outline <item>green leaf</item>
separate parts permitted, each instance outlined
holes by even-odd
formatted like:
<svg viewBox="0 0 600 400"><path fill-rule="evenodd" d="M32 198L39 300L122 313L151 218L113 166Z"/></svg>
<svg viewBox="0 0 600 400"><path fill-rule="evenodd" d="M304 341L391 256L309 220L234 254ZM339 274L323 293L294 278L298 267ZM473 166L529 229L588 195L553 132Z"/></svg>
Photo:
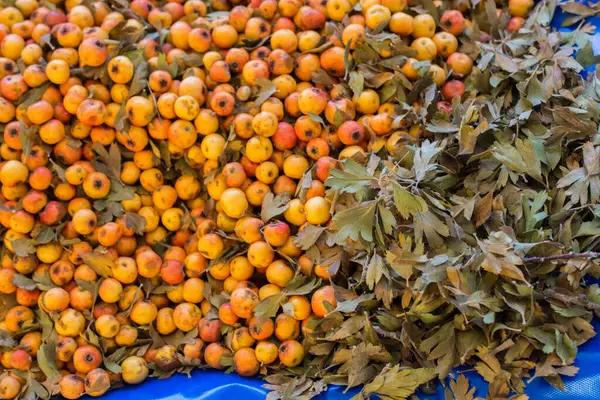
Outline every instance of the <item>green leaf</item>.
<svg viewBox="0 0 600 400"><path fill-rule="evenodd" d="M104 366L110 371L118 374L122 372L122 370L119 364L120 361L125 358L127 349L126 347L119 347L115 352L108 356L105 356L103 360Z"/></svg>
<svg viewBox="0 0 600 400"><path fill-rule="evenodd" d="M145 89L147 85L148 69L148 65L146 61L138 63L136 67L129 91L128 97L130 98L140 93L144 89Z"/></svg>
<svg viewBox="0 0 600 400"><path fill-rule="evenodd" d="M119 180L121 171L121 154L117 144L113 142L108 152L103 145L97 142L92 144L92 148L98 156L98 159L93 161L98 170L102 170L111 180ZM98 166L98 161L101 161L104 165Z"/></svg>
<svg viewBox="0 0 600 400"><path fill-rule="evenodd" d="M353 92L354 96L358 96L363 92L364 88L364 76L358 72L354 71L350 73L349 77L349 81L348 83L350 87Z"/></svg>
<svg viewBox="0 0 600 400"><path fill-rule="evenodd" d="M437 25L439 25L440 24L439 15L438 9L433 1L434 0L419 0L419 2L426 11L427 9L427 14L431 15L434 19L435 20Z"/></svg>
<svg viewBox="0 0 600 400"><path fill-rule="evenodd" d="M353 54L354 62L358 64L371 64L380 60L379 56L376 50L372 48L369 44L365 42L359 41Z"/></svg>
<svg viewBox="0 0 600 400"><path fill-rule="evenodd" d="M586 298L590 301L596 304L600 305L600 286L597 284L593 284L586 288Z"/></svg>
<svg viewBox="0 0 600 400"><path fill-rule="evenodd" d="M487 130L488 126L488 122L484 122L479 124L477 128L474 128L469 125L461 125L459 135L459 147L460 145L459 154L462 155L471 154L474 152L478 136L483 131Z"/></svg>
<svg viewBox="0 0 600 400"><path fill-rule="evenodd" d="M297 276L288 283L284 289L285 294L290 296L297 295L305 295L310 293L320 287L322 283L321 279L317 278L314 278L307 282L307 277Z"/></svg>
<svg viewBox="0 0 600 400"><path fill-rule="evenodd" d="M308 115L312 121L319 123L324 126L326 126L325 122L324 122L323 118L316 114L311 112L308 112Z"/></svg>
<svg viewBox="0 0 600 400"><path fill-rule="evenodd" d="M554 334L543 330L543 329L535 327L528 327L524 329L523 334L528 337L532 338L538 341L544 345L543 349L544 353L548 354L554 351L556 347L556 338Z"/></svg>
<svg viewBox="0 0 600 400"><path fill-rule="evenodd" d="M344 59L345 77L351 71L353 62L350 58L351 46L353 42L353 40L348 40L344 48Z"/></svg>
<svg viewBox="0 0 600 400"><path fill-rule="evenodd" d="M494 62L497 65L502 69L510 73L514 73L518 71L519 69L518 64L510 57L504 55L500 53L496 53L495 57Z"/></svg>
<svg viewBox="0 0 600 400"><path fill-rule="evenodd" d="M16 254L21 257L25 257L35 253L36 249L37 242L35 240L27 238L20 238L10 241L11 245L15 253Z"/></svg>
<svg viewBox="0 0 600 400"><path fill-rule="evenodd" d="M408 281L414 272L415 265L422 264L428 261L427 255L420 255L413 253L410 249L411 246L406 246L406 248L402 248L394 245L391 249L386 251L386 260L392 269L402 277Z"/></svg>
<svg viewBox="0 0 600 400"><path fill-rule="evenodd" d="M393 193L393 198L394 204L397 210L404 219L416 216L420 212L427 212L428 208L427 203L421 197L412 194L397 183L392 185Z"/></svg>
<svg viewBox="0 0 600 400"><path fill-rule="evenodd" d="M161 140L159 143L159 149L160 157L159 157L164 163L164 164L168 170L172 167L171 158L171 152L169 151L168 142L167 140Z"/></svg>
<svg viewBox="0 0 600 400"><path fill-rule="evenodd" d="M66 182L65 171L65 169L59 165L55 163L52 159L48 160L51 162L53 171L54 171L62 182Z"/></svg>
<svg viewBox="0 0 600 400"><path fill-rule="evenodd" d="M198 336L198 329L197 327L192 330L186 333L180 330L178 330L172 334L167 336L163 337L166 343L171 346L178 347L187 344L191 344L195 343L195 338L199 337Z"/></svg>
<svg viewBox="0 0 600 400"><path fill-rule="evenodd" d="M565 13L566 12L580 16L587 17L592 16L598 14L598 10L594 8L589 7L581 3L573 2L569 2L559 5Z"/></svg>
<svg viewBox="0 0 600 400"><path fill-rule="evenodd" d="M28 389L31 389L34 393L34 398L36 398L48 400L50 397L50 395L47 389L39 382L35 379L33 378L33 374L29 374L28 377L27 386L28 384Z"/></svg>
<svg viewBox="0 0 600 400"><path fill-rule="evenodd" d="M335 112L334 111L333 124L337 129L341 125L346 121L352 120L352 118L349 114L338 109L337 108Z"/></svg>
<svg viewBox="0 0 600 400"><path fill-rule="evenodd" d="M334 190L340 190L346 193L356 193L363 190L368 185L377 180L365 168L352 159L347 159L343 161L343 169L332 169L329 176L324 184Z"/></svg>
<svg viewBox="0 0 600 400"><path fill-rule="evenodd" d="M51 227L47 226L43 226L42 229L37 232L33 238L36 242L40 244L44 244L55 241L57 240L56 235L56 233Z"/></svg>
<svg viewBox="0 0 600 400"><path fill-rule="evenodd" d="M557 188L563 188L572 185L572 184L587 179L587 172L584 167L574 169L560 179L557 184Z"/></svg>
<svg viewBox="0 0 600 400"><path fill-rule="evenodd" d="M586 67L600 63L600 56L595 54L591 40L581 49L577 53L575 59L581 66Z"/></svg>
<svg viewBox="0 0 600 400"><path fill-rule="evenodd" d="M396 220L392 212L383 205L379 203L378 208L378 214L381 220L382 226L383 224L384 232L388 235L393 235L393 231L396 226Z"/></svg>
<svg viewBox="0 0 600 400"><path fill-rule="evenodd" d="M42 329L42 337L50 337L51 334L54 328L54 323L53 321L47 313L40 309L36 310L36 315L37 319L39 322Z"/></svg>
<svg viewBox="0 0 600 400"><path fill-rule="evenodd" d="M508 144L501 144L496 141L493 156L493 157L509 168L511 170L522 174L526 174L541 182L542 182L541 169L541 162L538 157L532 142L528 140L517 139L515 143L516 144L516 148Z"/></svg>
<svg viewBox="0 0 600 400"><path fill-rule="evenodd" d="M25 107L29 106L36 102L40 100L50 85L50 82L47 82L37 87L30 89L17 100L16 103Z"/></svg>
<svg viewBox="0 0 600 400"><path fill-rule="evenodd" d="M369 242L373 242L373 236L374 218L378 203L373 201L368 203L363 203L362 205L340 211L334 215L333 220L334 227L337 231L336 238L336 242L341 244L346 242L347 238L355 241L362 240Z"/></svg>
<svg viewBox="0 0 600 400"><path fill-rule="evenodd" d="M386 82L383 86L380 91L380 99L382 103L388 102L393 99L396 95L398 90L401 85L401 79L397 76Z"/></svg>
<svg viewBox="0 0 600 400"><path fill-rule="evenodd" d="M556 352L557 354L563 362L563 365L565 365L573 362L577 354L577 347L575 343L571 340L567 333L562 334L557 330L555 330L556 346Z"/></svg>
<svg viewBox="0 0 600 400"><path fill-rule="evenodd" d="M178 69L179 69L177 57L174 57L173 61L169 65L166 58L166 56L164 53L162 53L158 55L157 65L157 69L167 71L171 76L171 78L175 79L178 73Z"/></svg>
<svg viewBox="0 0 600 400"><path fill-rule="evenodd" d="M158 334L154 326L154 324L149 324L148 327L148 334L152 340L152 347L155 348L166 345L166 343L162 336Z"/></svg>
<svg viewBox="0 0 600 400"><path fill-rule="evenodd" d="M135 194L135 187L128 185L127 186L116 180L111 180L111 190L108 196L104 200L107 202L118 202L126 200L130 200L134 198Z"/></svg>
<svg viewBox="0 0 600 400"><path fill-rule="evenodd" d="M52 280L48 269L46 269L43 275L38 274L34 274L32 279L36 282L37 286L40 290L46 291L55 286L54 282Z"/></svg>
<svg viewBox="0 0 600 400"><path fill-rule="evenodd" d="M37 362L39 366L42 371L46 376L51 379L55 377L59 374L55 361L55 348L56 344L55 339L51 339L46 342L42 344L38 350L37 357Z"/></svg>
<svg viewBox="0 0 600 400"><path fill-rule="evenodd" d="M474 400L475 396L476 387L469 387L469 382L467 376L460 374L456 379L456 381L452 380L449 382L452 393L448 393L448 388L446 388L446 399L448 400L452 399L461 400Z"/></svg>

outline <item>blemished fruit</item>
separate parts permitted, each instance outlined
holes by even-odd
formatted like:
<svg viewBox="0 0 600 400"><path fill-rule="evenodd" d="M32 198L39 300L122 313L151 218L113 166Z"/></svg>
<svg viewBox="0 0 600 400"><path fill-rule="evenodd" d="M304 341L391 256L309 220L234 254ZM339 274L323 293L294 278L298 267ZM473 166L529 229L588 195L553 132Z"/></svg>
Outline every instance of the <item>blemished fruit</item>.
<svg viewBox="0 0 600 400"><path fill-rule="evenodd" d="M58 380L56 389L65 399L102 395L120 382L139 384L149 376L182 367L206 365L219 370L232 366L242 377L299 366L312 354L309 347L326 338L311 337L316 322L328 317L351 290L337 291L335 282L360 279L360 273L315 259L325 255L331 245L322 233L336 230L336 215L351 205L334 183L341 160L361 160L380 151L379 157L402 153L403 168L410 172L414 156L410 146L425 136L431 140L421 109L431 104L446 116L452 115L454 98L473 97L465 83L475 69L469 33L475 19L464 9L444 10L437 25L434 17L404 0L306 0L214 0L130 1L126 12L119 2L19 0L0 5L0 122L4 128L0 149L0 218L4 243L0 269L0 293L13 301L0 324L0 330L20 340L19 348L1 353L4 369L18 371L0 377L0 398L17 399L25 383L20 373L32 373L42 383L38 352L52 347ZM520 31L533 4L533 0L508 0L511 18L504 33ZM417 96L406 106L407 87L430 75L437 86L435 104ZM186 337L185 343L145 346L157 336ZM343 262L374 256L364 247ZM414 300L411 293L396 293L385 302L403 295L402 307ZM335 318L325 321L331 329L343 323ZM120 374L107 365L109 359L120 364ZM53 337L41 337L49 326L57 332ZM390 217L380 209L378 204L377 218ZM385 74L373 72L384 64Z"/></svg>

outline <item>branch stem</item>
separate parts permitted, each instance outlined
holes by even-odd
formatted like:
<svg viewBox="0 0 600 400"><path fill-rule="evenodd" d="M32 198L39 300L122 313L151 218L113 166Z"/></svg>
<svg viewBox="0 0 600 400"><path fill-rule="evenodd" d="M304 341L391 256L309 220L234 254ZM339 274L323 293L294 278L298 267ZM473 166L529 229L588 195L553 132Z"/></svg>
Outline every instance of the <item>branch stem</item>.
<svg viewBox="0 0 600 400"><path fill-rule="evenodd" d="M568 306L573 305L579 305L596 311L600 311L600 305L595 303L591 301L583 294L573 295L569 295L561 293L553 289L547 289L543 291L543 295L547 298L553 298L563 302Z"/></svg>
<svg viewBox="0 0 600 400"><path fill-rule="evenodd" d="M547 256L535 257L530 257L522 258L523 263L536 263L548 261L559 260L565 260L577 258L596 258L600 257L600 252L589 252L585 253L570 253Z"/></svg>
<svg viewBox="0 0 600 400"><path fill-rule="evenodd" d="M394 332L390 332L383 329L377 326L373 326L373 330L378 334L383 337L396 340L401 341L400 335L398 333Z"/></svg>

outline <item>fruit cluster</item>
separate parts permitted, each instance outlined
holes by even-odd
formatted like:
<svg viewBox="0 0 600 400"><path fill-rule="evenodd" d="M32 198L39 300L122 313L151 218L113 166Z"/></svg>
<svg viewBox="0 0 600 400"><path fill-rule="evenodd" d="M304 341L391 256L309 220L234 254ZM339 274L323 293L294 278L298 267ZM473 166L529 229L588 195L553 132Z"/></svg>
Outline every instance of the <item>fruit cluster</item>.
<svg viewBox="0 0 600 400"><path fill-rule="evenodd" d="M201 0L63 1L18 0L0 8L0 123L4 124L0 155L2 249L0 283L3 302L0 397L10 400L34 389L36 396L59 394L68 399L101 395L119 382L141 383L153 369L166 371L205 364L218 370L232 365L240 375L251 376L275 368L299 366L306 355L301 338L312 331L320 319L336 308L335 268L317 262L298 245L297 235L307 226L329 228L335 193L326 189L326 179L342 159L366 157L369 151L398 152L428 133L416 120L400 117L398 85L389 84L391 76L402 76L405 87L426 77L439 86L444 100L436 105L441 112L452 112L452 100L465 94L465 79L472 71L474 55L459 51L461 36L471 33L470 3L458 0L438 17L425 9L438 10L438 1L407 5L406 0L297 0L213 0L209 6ZM509 0L508 32L520 30L533 3L528 0ZM279 296L274 319L264 310L271 296ZM302 275L318 279L299 285ZM490 36L477 29L482 43Z"/></svg>

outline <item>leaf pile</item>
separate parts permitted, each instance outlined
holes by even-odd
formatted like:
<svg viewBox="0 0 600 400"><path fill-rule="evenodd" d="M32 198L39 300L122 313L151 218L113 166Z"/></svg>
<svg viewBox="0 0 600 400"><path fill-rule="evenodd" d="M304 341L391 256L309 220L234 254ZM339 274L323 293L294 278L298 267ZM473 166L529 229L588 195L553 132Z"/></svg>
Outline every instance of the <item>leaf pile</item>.
<svg viewBox="0 0 600 400"><path fill-rule="evenodd" d="M401 118L413 119L423 125L425 140L416 146L408 140L393 152L375 144L369 158L343 160L325 183L334 199L332 224L327 229L309 225L300 232L296 242L316 264L328 265L339 274L334 281L338 305L304 339L311 357L302 370L276 373L285 376L301 375L290 387L302 387L305 378L353 387L364 385L357 399L373 395L383 399L408 399L424 384L437 377L445 382L447 399L475 399L475 394L462 374L455 382L446 380L451 370L464 365L475 369L489 384L488 399L528 399L523 393L526 383L540 377L564 391L563 376L575 376L578 347L596 334L590 321L600 312L600 289L585 276L599 277L600 261L600 78L583 79L581 60L573 58L578 39L583 49L590 40L585 28L566 34L549 31L543 18L554 13L555 3L539 3L525 29L509 37L496 36L486 44L469 37L462 45L478 62L467 81L468 95L460 102L455 98L451 115L437 111L438 93L427 90L432 82L418 81L397 108L407 110ZM360 91L365 78L352 72L347 79L349 90ZM423 106L416 112L407 101L421 99ZM582 9L586 7L569 3L564 7ZM283 389L268 384L277 393Z"/></svg>

